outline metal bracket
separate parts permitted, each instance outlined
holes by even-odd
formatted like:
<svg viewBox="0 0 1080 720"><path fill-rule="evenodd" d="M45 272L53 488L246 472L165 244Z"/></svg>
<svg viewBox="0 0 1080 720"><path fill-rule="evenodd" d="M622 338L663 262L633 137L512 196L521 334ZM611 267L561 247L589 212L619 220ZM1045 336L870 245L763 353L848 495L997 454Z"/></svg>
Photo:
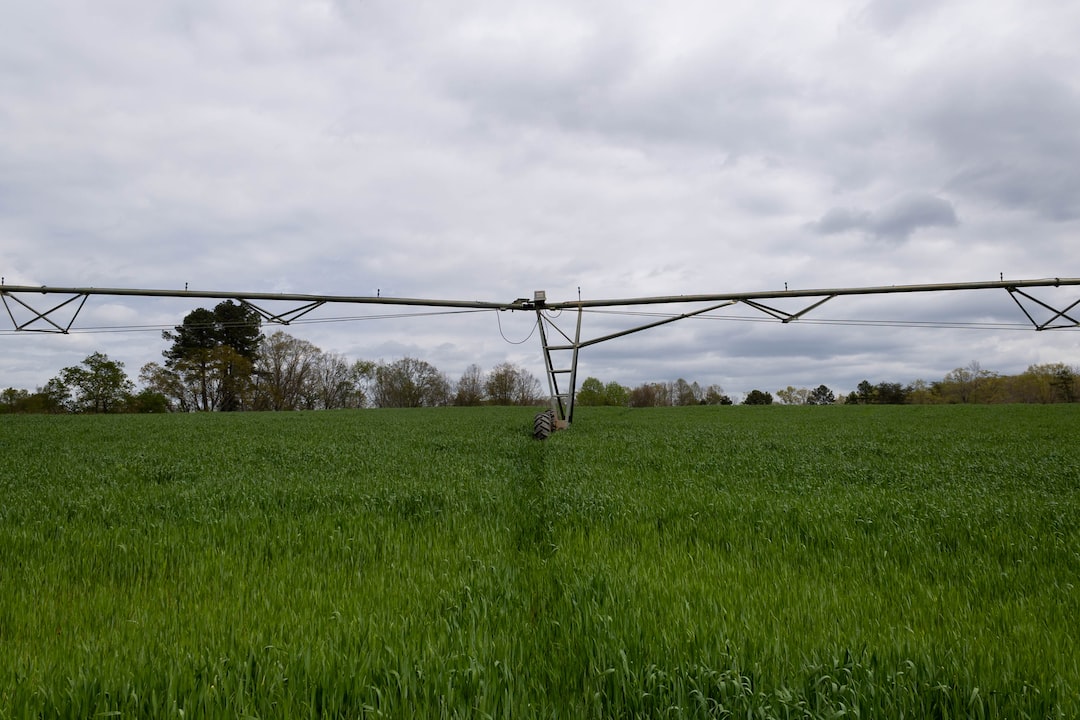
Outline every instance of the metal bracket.
<svg viewBox="0 0 1080 720"><path fill-rule="evenodd" d="M246 299L239 299L240 304L251 309L266 321L275 324L287 325L305 315L325 304L326 300L318 300L307 303L293 309L279 313L274 313L261 307Z"/></svg>
<svg viewBox="0 0 1080 720"><path fill-rule="evenodd" d="M48 333L53 334L67 334L78 316L88 297L86 293L78 293L46 310L40 311L21 299L16 294L6 291L0 293L6 311L13 324L16 331ZM79 302L66 324L54 321L49 315L77 301ZM10 304L9 299L31 313L33 317L22 323L17 320ZM43 323L49 327L34 327L35 323ZM46 295L48 291L43 289L41 293Z"/></svg>
<svg viewBox="0 0 1080 720"><path fill-rule="evenodd" d="M1007 289L1016 304L1032 324L1035 330L1059 329L1076 327L1080 326L1080 320L1068 314L1080 303L1080 298L1061 309L1055 307L1015 287L1008 287ZM1021 301L1021 297L1053 314L1048 319L1042 322L1038 321ZM1067 322L1056 322L1062 319Z"/></svg>
<svg viewBox="0 0 1080 720"><path fill-rule="evenodd" d="M577 322L573 339L556 325L553 318L545 314L543 307L537 307L536 311L551 399L551 407L558 421L563 421L568 425L572 423L575 403L578 359L580 349L596 344L706 313L735 304L733 299L695 310L587 340L581 340L582 305L577 308ZM567 344L551 344L548 329L553 330L565 340ZM553 356L570 353L569 365L564 367L554 361ZM569 383L559 383L562 375L569 375Z"/></svg>
<svg viewBox="0 0 1080 720"><path fill-rule="evenodd" d="M829 295L797 312L791 313L775 308L766 305L757 301L746 299L741 300L742 303L780 320L783 323L788 323L799 319L804 315L824 304L826 302L836 297L835 293L834 295Z"/></svg>

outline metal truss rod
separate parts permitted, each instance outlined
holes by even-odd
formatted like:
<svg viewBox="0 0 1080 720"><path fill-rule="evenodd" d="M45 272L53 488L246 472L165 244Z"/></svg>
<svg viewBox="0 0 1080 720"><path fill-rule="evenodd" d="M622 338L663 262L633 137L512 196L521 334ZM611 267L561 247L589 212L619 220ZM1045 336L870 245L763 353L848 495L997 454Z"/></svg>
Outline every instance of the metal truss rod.
<svg viewBox="0 0 1080 720"><path fill-rule="evenodd" d="M1080 278L1044 278L1044 279L957 283L922 284L793 290L663 296L550 302L521 298L507 302L471 300L452 300L374 296L357 296L314 294L115 288L28 286L0 285L0 294L8 296L14 293L127 296L214 299L232 299L240 301L286 301L300 303L342 303L505 310L570 309L682 303L704 303L758 301L782 298L824 297L828 299L841 296L933 292L963 290L1005 289L1011 292L1019 288L1073 286L1080 285Z"/></svg>
<svg viewBox="0 0 1080 720"><path fill-rule="evenodd" d="M0 285L0 294L10 296L16 293L35 294L61 294L177 298L234 300L250 304L254 301L279 301L301 303L334 303L482 309L506 310L533 309L531 301L497 302L411 298L399 298L380 296L354 296L313 294L183 290L121 288L70 288L43 286L24 286Z"/></svg>
<svg viewBox="0 0 1080 720"><path fill-rule="evenodd" d="M583 348L603 342L705 313L735 304L733 300L703 308L676 316L667 318L584 341L580 339L583 310L579 309L577 313L575 336L573 340L538 308L537 313L546 372L551 390L551 406L558 419L568 424L572 423L576 400L577 374L579 352ZM549 344L548 325L570 344L558 345ZM568 350L570 354L569 364L566 368L557 366L554 359L555 353L564 356ZM559 374L569 374L569 387L564 390L559 381Z"/></svg>
<svg viewBox="0 0 1080 720"><path fill-rule="evenodd" d="M252 308L268 321L287 324L328 303L407 306L441 308L511 311L583 310L589 308L689 303L711 303L710 307L676 316L640 327L587 341L573 340L552 325L567 342L582 347L740 302L787 323L794 321L832 299L842 296L1000 289L1006 289L1020 305L1019 295L1053 313L1051 320L1040 323L1021 304L1021 308L1037 330L1080 326L1076 318L1068 314L1080 301L1059 310L1033 297L1021 289L1069 286L1080 286L1080 278L1046 278L1040 279L981 282L925 284L729 293L645 297L549 302L539 293L534 300L519 298L508 302L372 296L155 289L29 286L0 284L0 296L16 329L66 333L71 328L71 321L65 326L47 316L77 299L81 299L76 315L90 295L200 299L236 300ZM46 311L37 311L28 303L28 295L68 294L74 297ZM816 302L793 314L767 305L763 301L784 298L817 298ZM9 298L33 314L32 320L21 324L17 321L8 302ZM271 312L255 303L286 302L297 304L295 308L284 312ZM38 322L49 324L52 329L30 327Z"/></svg>
<svg viewBox="0 0 1080 720"><path fill-rule="evenodd" d="M275 313L265 309L247 300L242 300L241 304L250 308L262 317L266 321L283 325L287 325L314 310L324 305L326 301L321 300L310 302L288 311L280 313Z"/></svg>
<svg viewBox="0 0 1080 720"><path fill-rule="evenodd" d="M784 323L788 323L797 320L807 313L836 297L836 295L830 295L814 303L795 313L791 313L777 309L755 301L746 299L741 301L743 303L775 318L780 320Z"/></svg>
<svg viewBox="0 0 1080 720"><path fill-rule="evenodd" d="M549 349L556 350L579 349L635 333L706 313L735 304L735 301L728 301L660 320L591 339L577 342L573 345L565 346L553 346Z"/></svg>
<svg viewBox="0 0 1080 720"><path fill-rule="evenodd" d="M86 294L77 293L47 310L39 311L13 294L5 292L0 292L7 313L17 331L62 334L67 334L88 298ZM76 301L79 301L67 323L63 326L53 320L49 315ZM26 309L33 317L20 325L8 304L8 297L14 302ZM40 321L46 323L53 329L31 326Z"/></svg>
<svg viewBox="0 0 1080 720"><path fill-rule="evenodd" d="M553 310L564 309L662 304L758 300L785 298L826 297L826 299L842 296L998 289L1009 290L1019 288L1071 286L1080 286L1080 278L1048 278L1044 279L958 283L922 284L837 288L828 288L711 294L684 295L592 300L576 300L563 302L547 303L546 307Z"/></svg>
<svg viewBox="0 0 1080 720"><path fill-rule="evenodd" d="M1027 293L1015 288L1009 288L1010 295L1024 314L1037 330L1057 329L1080 326L1080 322L1067 313L1080 303L1080 299L1059 310ZM1018 299L1017 294L1053 313L1051 318L1041 323L1037 321ZM1052 324L1060 318L1064 318L1069 324Z"/></svg>

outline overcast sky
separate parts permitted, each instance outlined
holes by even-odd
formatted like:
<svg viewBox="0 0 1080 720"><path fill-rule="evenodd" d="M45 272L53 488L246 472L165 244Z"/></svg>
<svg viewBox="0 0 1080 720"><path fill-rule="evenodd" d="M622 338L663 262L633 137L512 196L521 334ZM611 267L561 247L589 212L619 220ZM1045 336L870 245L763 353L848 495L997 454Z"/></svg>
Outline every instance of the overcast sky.
<svg viewBox="0 0 1080 720"><path fill-rule="evenodd" d="M8 284L317 293L505 301L543 291L553 300L765 290L1080 276L1080 4L1045 0L854 0L722 2L423 2L292 0L0 0L0 274ZM736 305L719 319L688 320L583 350L580 373L629 384L679 379L720 384L730 393L824 384L844 393L860 382L934 380L969 362L1008 375L1042 362L1080 363L1079 333L750 322L753 313ZM423 358L456 379L470 363L516 362L542 377L541 353L529 313L487 313L294 324L285 331L353 359ZM91 298L74 328L149 326L139 332L83 332L57 337L0 330L0 385L33 389L95 350L123 362L133 379L142 363L161 360L161 331L204 302ZM807 318L1018 323L1025 320L1007 293L999 292L833 300ZM589 313L582 334L599 335L646 319ZM384 315L387 308L333 306L310 316L319 319ZM1075 291L1045 295L1071 303Z"/></svg>

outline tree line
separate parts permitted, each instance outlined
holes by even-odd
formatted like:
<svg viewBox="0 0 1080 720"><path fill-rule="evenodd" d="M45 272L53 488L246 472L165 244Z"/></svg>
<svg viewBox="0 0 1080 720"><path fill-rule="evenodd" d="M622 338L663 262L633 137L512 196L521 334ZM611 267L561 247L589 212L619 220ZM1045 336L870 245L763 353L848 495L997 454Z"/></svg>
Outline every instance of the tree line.
<svg viewBox="0 0 1080 720"><path fill-rule="evenodd" d="M1080 399L1080 369L1060 362L1030 365L1024 372L1016 375L1003 375L983 368L977 360L965 367L953 369L938 381L917 380L906 385L886 382L872 384L866 380L860 382L856 389L843 398L846 404L989 404L1012 403L1071 403Z"/></svg>
<svg viewBox="0 0 1080 720"><path fill-rule="evenodd" d="M65 368L34 392L9 388L0 392L0 412L79 413L276 410L497 405L538 405L543 399L540 382L527 370L506 362L485 373L477 364L470 365L456 382L426 361L408 357L389 362L351 361L279 330L266 337L261 331L261 317L251 307L226 300L211 309L201 308L190 312L179 325L161 335L170 345L162 352L163 362L143 365L139 372L140 391L126 375L123 363L93 352L78 365ZM852 393L837 395L823 384L814 389L789 387L775 392L779 402L787 405L945 403L1075 402L1080 396L1080 370L1062 363L1032 365L1021 375L1007 376L985 370L976 361L933 382L917 380L909 384L862 381ZM648 407L735 404L719 385L702 386L681 378L673 382L651 382L632 387L588 377L580 384L575 401L582 406ZM775 402L772 393L756 389L744 394L743 405L766 405Z"/></svg>
<svg viewBox="0 0 1080 720"><path fill-rule="evenodd" d="M578 405L597 405L639 407L670 407L700 405L734 405L734 400L718 385L714 384L704 387L681 378L673 382L659 382L645 383L633 388L623 386L616 382L604 383L595 377L588 377L583 383L576 396ZM822 385L813 390L789 388L778 392L778 396L787 404L833 404L836 398L829 388ZM741 405L766 405L774 403L773 394L755 388L744 395Z"/></svg>
<svg viewBox="0 0 1080 720"><path fill-rule="evenodd" d="M200 308L186 315L182 323L161 335L171 344L163 351L163 361L145 364L138 373L140 392L127 376L123 363L96 352L77 365L65 368L35 392L10 388L0 392L0 412L81 413L330 409L369 407L415 407L451 405L536 405L541 399L540 383L529 371L506 362L485 373L478 365L471 365L456 383L425 360L408 357L389 362L351 361L279 330L266 337L261 331L261 317L250 307L225 300L212 309Z"/></svg>
<svg viewBox="0 0 1080 720"><path fill-rule="evenodd" d="M689 382L682 378L672 382L658 382L644 383L632 388L613 382L604 383L595 377L587 377L581 384L576 395L577 404L583 406L665 407L700 405L733 405L732 399L724 393L722 387L714 384L703 388L696 382Z"/></svg>
<svg viewBox="0 0 1080 720"><path fill-rule="evenodd" d="M1018 403L1070 403L1080 400L1080 369L1061 363L1035 364L1019 375L1007 376L983 369L976 360L966 367L954 369L939 381L916 380L911 383L861 381L855 390L846 394L838 394L823 384L813 388L788 386L773 393L756 388L744 394L741 405L770 405L777 401L783 405ZM590 377L582 383L577 395L578 405L641 407L705 405L730 405L734 402L719 385L702 386L682 379L666 383L646 383L632 388Z"/></svg>

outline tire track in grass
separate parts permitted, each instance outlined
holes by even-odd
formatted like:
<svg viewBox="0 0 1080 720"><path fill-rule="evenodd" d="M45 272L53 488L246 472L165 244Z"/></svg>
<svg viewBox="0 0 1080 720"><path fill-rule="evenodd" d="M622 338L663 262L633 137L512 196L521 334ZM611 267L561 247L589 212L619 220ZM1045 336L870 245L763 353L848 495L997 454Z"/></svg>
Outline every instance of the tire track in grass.
<svg viewBox="0 0 1080 720"><path fill-rule="evenodd" d="M520 552L534 553L540 557L550 557L558 547L555 541L555 523L557 519L553 514L548 489L549 442L530 441L522 444L517 454L516 475L513 479L515 507L512 511L514 519L513 536L514 548Z"/></svg>

